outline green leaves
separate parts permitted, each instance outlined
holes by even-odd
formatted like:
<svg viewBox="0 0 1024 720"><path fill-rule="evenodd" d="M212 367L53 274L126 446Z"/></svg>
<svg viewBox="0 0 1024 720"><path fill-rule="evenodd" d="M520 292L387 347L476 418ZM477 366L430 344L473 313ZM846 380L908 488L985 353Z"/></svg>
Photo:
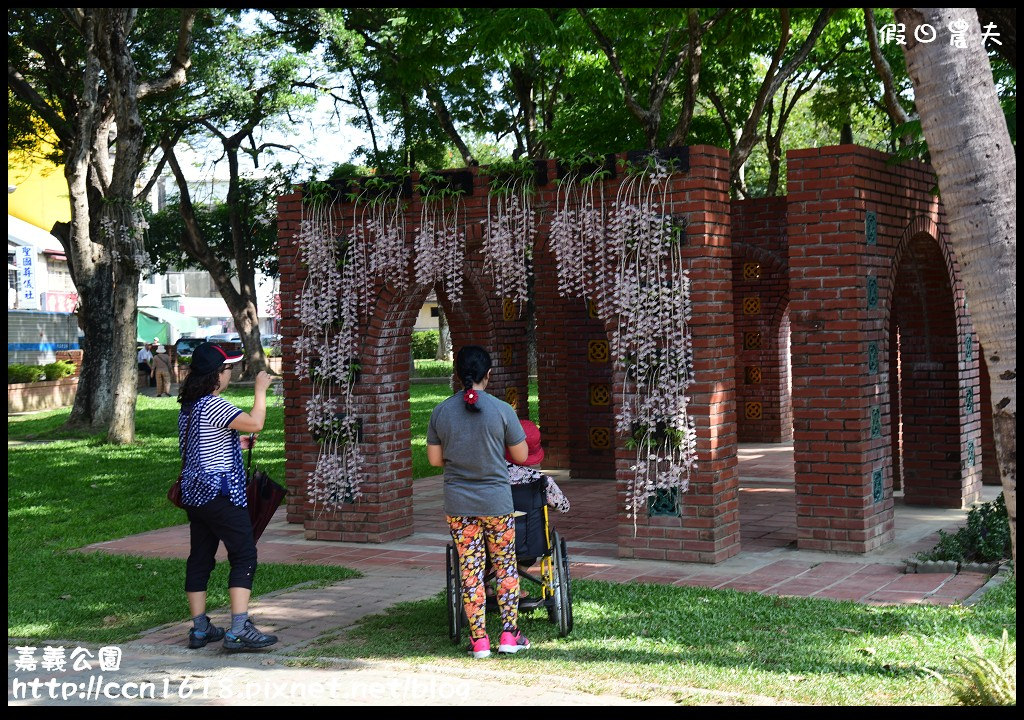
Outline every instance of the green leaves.
<svg viewBox="0 0 1024 720"><path fill-rule="evenodd" d="M943 531L939 531L939 541L931 551L917 554L920 559L942 561L950 560L963 563L978 562L989 562L1007 559L1011 557L1011 542L1008 517L1004 496L1001 492L994 501L975 505L969 512L966 525L951 535Z"/></svg>

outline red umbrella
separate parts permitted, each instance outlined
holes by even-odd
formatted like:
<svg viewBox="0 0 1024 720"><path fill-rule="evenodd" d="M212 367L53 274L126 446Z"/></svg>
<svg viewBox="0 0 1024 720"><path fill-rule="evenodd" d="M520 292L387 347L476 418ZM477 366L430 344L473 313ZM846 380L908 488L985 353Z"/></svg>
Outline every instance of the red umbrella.
<svg viewBox="0 0 1024 720"><path fill-rule="evenodd" d="M252 526L254 542L257 542L286 495L286 489L272 480L264 471L258 469L250 474L249 469L251 464L252 442L250 442L247 458L246 469L249 480L247 486L247 506Z"/></svg>

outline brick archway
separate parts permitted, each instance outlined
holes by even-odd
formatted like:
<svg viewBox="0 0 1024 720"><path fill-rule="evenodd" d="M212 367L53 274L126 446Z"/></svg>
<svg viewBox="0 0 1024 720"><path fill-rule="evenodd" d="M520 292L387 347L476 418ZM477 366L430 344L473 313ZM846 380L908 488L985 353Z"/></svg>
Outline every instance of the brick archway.
<svg viewBox="0 0 1024 720"><path fill-rule="evenodd" d="M739 552L737 417L748 433L746 367L771 365L773 395L783 395L786 326L792 338L792 417L798 546L807 549L865 553L894 538L893 481L907 479L906 487L937 487L935 480L923 485L899 469L899 392L889 392L898 354L893 323L916 345L900 357L922 367L941 354L943 369L955 355L958 412L948 414L941 465L949 502L956 502L955 463L960 467L959 503L970 502L979 484L985 429L981 421L980 352L963 297L958 266L946 243L941 205L930 192L935 179L929 167L914 162L893 166L884 154L853 145L789 152L787 197L729 203L727 152L716 148L690 147L688 169L673 176L668 192L674 215L685 219L684 259L692 284L694 377L688 409L695 421L698 464L675 515L652 511L634 522L624 509L636 453L627 448L625 433L614 433L613 416L628 387L612 370L607 325L590 314L584 301L559 297L553 257L545 243L557 194L549 181L536 192L535 305L541 411L549 467L567 468L576 476L616 478L616 500L608 509L608 522L616 524L620 556L717 563ZM364 343L362 384L355 392L371 469L363 500L331 516L311 516L303 503L305 478L318 450L305 430L303 379L286 373L286 472L293 496L288 520L305 523L309 537L382 542L412 532L408 418L409 334L427 287L401 293L380 289ZM480 221L488 216L486 184L475 169L454 173L466 182L467 288L457 308L439 291L457 345L470 342L488 347L499 360L491 388L526 416L528 384L525 310L496 297L482 268ZM300 195L279 198L284 334L292 338L300 334L293 301L305 278L292 241L301 215ZM743 354L747 323L768 340L769 356ZM406 213L407 232L413 229L421 201L413 196ZM604 197L614 198L620 179L604 179ZM774 413L780 440L786 412L780 400ZM938 313L927 302L933 296L952 311ZM547 161L547 178L557 176L557 162ZM747 263L760 266L748 277L742 276ZM917 273L934 280L908 282ZM925 387L925 377L905 386Z"/></svg>
<svg viewBox="0 0 1024 720"><path fill-rule="evenodd" d="M977 394L978 360L973 330L964 300L958 265L944 239L943 208L931 192L935 177L929 166L914 162L892 165L883 153L849 145L788 153L788 233L793 358L794 450L796 477L798 544L800 548L864 553L894 539L894 480L907 481L907 472L900 472L899 438L894 435L893 413L899 414L899 393L890 392L892 374L898 371L896 333L891 329L892 305L908 306L897 274L911 250L936 277L945 277L943 329L935 335L921 328L916 336L944 343L943 367L952 356L960 395L949 435L959 437L940 460L951 477L960 468L957 506L977 497L975 476L980 473L979 402L964 402ZM922 236L933 238L934 252L918 245ZM937 279L925 287L943 287ZM976 465L963 462L970 454Z"/></svg>
<svg viewBox="0 0 1024 720"><path fill-rule="evenodd" d="M685 152L689 168L671 179L668 199L687 222L683 258L690 271L695 382L692 388L690 410L696 425L697 469L690 478L690 490L679 497L679 515L628 518L624 506L636 452L625 447L625 434L615 432L614 417L625 383L613 374L607 326L590 315L583 301L558 297L553 260L545 242L556 195L555 184L545 181L534 198L540 217L535 250L536 283L535 302L538 340L541 414L549 467L567 467L579 476L616 478L616 499L608 507L608 523L618 529L620 555L684 561L718 562L739 552L738 487L736 474L732 306L729 293L730 249L728 206L727 152L713 147L692 147ZM334 513L314 515L304 503L306 477L316 461L317 449L305 429L304 404L310 390L306 379L286 374L286 474L294 498L289 507L289 521L305 523L308 538L381 542L412 533L408 403L409 337L416 310L428 291L417 287L403 294L381 289L363 342L363 375L356 392L357 411L363 419L363 450L368 460L363 499ZM467 233L467 282L464 296L456 308L440 291L456 345L472 342L488 347L499 361L490 387L525 416L529 409L525 310L496 296L480 266L481 220L487 219L487 190L476 169L449 174L465 189L463 216ZM279 222L283 325L288 338L301 334L293 304L305 277L293 240L301 218L300 195L279 197ZM404 218L409 242L422 201L413 195ZM603 180L605 197L614 198L620 179ZM556 161L547 161L546 176L553 179L559 170Z"/></svg>
<svg viewBox="0 0 1024 720"><path fill-rule="evenodd" d="M959 338L973 334L966 311L956 292L956 263L948 244L939 240L940 227L929 217L918 217L910 222L894 252L886 308L888 314L889 402L894 487L902 487L906 504L961 508L980 497L982 450L980 372L975 362L971 369L961 368L961 357L968 351Z"/></svg>

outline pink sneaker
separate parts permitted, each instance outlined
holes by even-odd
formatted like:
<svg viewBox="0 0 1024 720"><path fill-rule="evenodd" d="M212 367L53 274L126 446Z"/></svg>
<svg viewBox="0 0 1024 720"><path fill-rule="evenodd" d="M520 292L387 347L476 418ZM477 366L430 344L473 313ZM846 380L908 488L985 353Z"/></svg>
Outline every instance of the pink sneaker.
<svg viewBox="0 0 1024 720"><path fill-rule="evenodd" d="M489 638L486 636L477 640L471 639L469 649L469 653L476 659L488 658L490 654L490 643Z"/></svg>
<svg viewBox="0 0 1024 720"><path fill-rule="evenodd" d="M509 632L503 632L500 637L498 652L506 654L513 654L530 647L530 641L518 628L515 633Z"/></svg>

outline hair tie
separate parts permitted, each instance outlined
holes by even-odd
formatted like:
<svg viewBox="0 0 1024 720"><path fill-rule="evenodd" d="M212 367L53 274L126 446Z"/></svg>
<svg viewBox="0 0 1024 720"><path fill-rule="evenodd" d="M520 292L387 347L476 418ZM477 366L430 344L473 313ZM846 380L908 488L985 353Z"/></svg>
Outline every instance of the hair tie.
<svg viewBox="0 0 1024 720"><path fill-rule="evenodd" d="M463 396L463 401L469 405L475 405L479 398L479 394L474 388L469 388L464 391Z"/></svg>

